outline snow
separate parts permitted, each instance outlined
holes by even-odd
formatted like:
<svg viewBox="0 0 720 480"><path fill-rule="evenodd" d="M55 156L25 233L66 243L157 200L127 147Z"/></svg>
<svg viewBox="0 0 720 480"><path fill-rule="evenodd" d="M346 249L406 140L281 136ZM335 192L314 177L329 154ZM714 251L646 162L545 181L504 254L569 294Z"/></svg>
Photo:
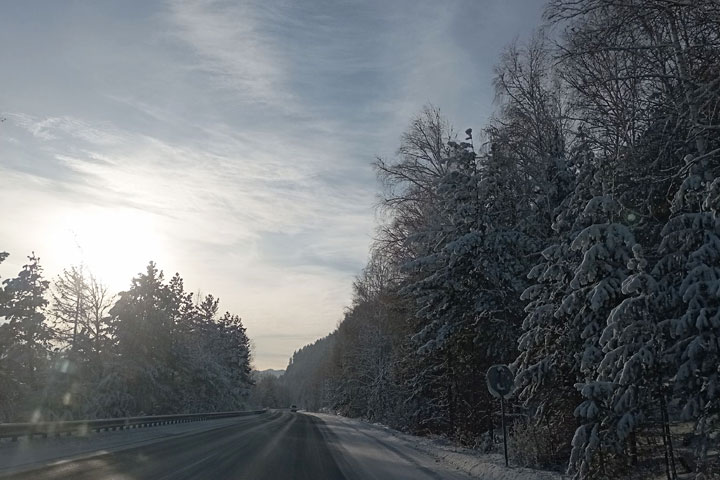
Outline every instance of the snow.
<svg viewBox="0 0 720 480"><path fill-rule="evenodd" d="M452 480L476 478L486 480L559 480L565 477L558 473L517 467L505 467L502 454L482 454L473 450L452 445L447 440L440 438L421 437L405 434L378 424L370 424L359 420L333 415L312 413L325 421L329 443L339 443L339 452L356 474L360 473L362 478L374 479L419 480L427 478Z"/></svg>

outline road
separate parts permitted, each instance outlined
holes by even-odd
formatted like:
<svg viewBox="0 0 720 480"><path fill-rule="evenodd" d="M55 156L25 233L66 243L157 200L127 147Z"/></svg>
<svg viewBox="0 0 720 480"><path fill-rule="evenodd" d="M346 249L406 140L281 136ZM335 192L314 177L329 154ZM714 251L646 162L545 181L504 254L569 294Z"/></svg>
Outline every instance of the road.
<svg viewBox="0 0 720 480"><path fill-rule="evenodd" d="M348 480L398 478L439 480L450 478L462 478L447 472L436 472L426 466L431 462L417 460L391 446L367 439L351 452L343 446L340 438L318 417L301 413L277 411L262 415L242 418L238 422L211 430L174 436L152 443L65 462L34 470L1 477L16 480L50 480L63 479L86 480L240 479L257 480L271 479L312 480ZM341 436L353 433L338 432Z"/></svg>

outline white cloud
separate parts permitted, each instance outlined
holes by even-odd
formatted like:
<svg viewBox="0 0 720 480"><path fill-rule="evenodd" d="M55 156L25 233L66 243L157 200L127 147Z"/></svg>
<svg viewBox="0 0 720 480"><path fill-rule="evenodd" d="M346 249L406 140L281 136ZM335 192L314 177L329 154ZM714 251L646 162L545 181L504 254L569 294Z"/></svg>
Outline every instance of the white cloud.
<svg viewBox="0 0 720 480"><path fill-rule="evenodd" d="M53 140L58 140L69 137L88 142L97 145L108 146L116 144L121 140L107 125L105 128L99 128L79 119L68 116L39 118L23 113L14 113L6 113L5 116L18 126L25 129L38 139L46 141Z"/></svg>
<svg viewBox="0 0 720 480"><path fill-rule="evenodd" d="M31 248L41 253L50 273L76 258L72 242L78 239L111 273L114 288L121 288L153 257L168 274L179 270L189 286L222 297L223 306L240 314L256 338L259 367L284 367L285 355L332 330L350 299L351 278L364 261L371 234L376 189L370 164L374 154L391 155L408 120L427 102L437 103L460 128L486 116L492 95L488 78L499 46L535 20L517 13L539 8L536 2L438 2L271 1L170 0L123 5L123 15L108 15L108 3L84 4L54 10L57 18L33 17L34 29L20 27L11 15L0 17L0 28L28 50L26 55L10 55L11 49L0 50L0 60L12 75L1 78L7 120L0 128L0 204L9 205L0 224L0 248L13 253L3 272L12 271ZM498 5L514 4L514 12L498 15Z"/></svg>
<svg viewBox="0 0 720 480"><path fill-rule="evenodd" d="M170 20L177 28L175 34L178 40L187 43L198 55L189 65L202 71L210 73L219 86L231 88L246 101L288 108L294 96L286 89L286 72L283 59L274 46L275 39L263 33L259 24L273 20L267 9L264 13L252 2L224 2L213 0L174 0L169 3L171 15Z"/></svg>
<svg viewBox="0 0 720 480"><path fill-rule="evenodd" d="M50 261L50 272L78 261L85 261L116 290L126 287L132 275L141 270L147 260L154 259L170 274L179 269L189 285L221 297L224 307L242 315L251 333L265 336L257 342L259 365L264 365L263 352L273 352L272 334L301 331L305 342L333 327L349 299L351 272L333 265L339 259L354 259L358 266L368 244L371 219L368 202L357 198L371 193L350 189L341 193L314 174L314 168L300 161L296 166L280 148L263 149L219 128L212 129L213 154L196 145L171 142L109 126L107 130L91 127L76 118L65 117L60 121L17 114L12 119L37 137L43 150L49 151L57 164L75 173L72 183L64 185L25 174L2 175L0 202L7 204L20 195L28 198L21 215L37 220L28 236L40 240L32 247ZM27 236L4 248L23 254ZM17 237L13 227L19 218L0 236ZM279 241L270 246L266 240L269 234L281 236ZM302 243L297 243L294 234L302 234Z"/></svg>

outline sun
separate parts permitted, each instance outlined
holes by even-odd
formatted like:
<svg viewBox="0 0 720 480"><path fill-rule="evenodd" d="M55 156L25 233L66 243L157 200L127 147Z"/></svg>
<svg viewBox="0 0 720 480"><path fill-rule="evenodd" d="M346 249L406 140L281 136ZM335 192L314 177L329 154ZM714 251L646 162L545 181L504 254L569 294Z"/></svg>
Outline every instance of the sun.
<svg viewBox="0 0 720 480"><path fill-rule="evenodd" d="M118 208L89 207L85 208L69 210L56 217L57 222L54 229L53 249L58 257L70 260L68 265L82 265L105 284L116 289L125 289L134 275L141 271L150 260L161 261L164 250L162 246L163 242L158 228L156 215L136 209L122 207Z"/></svg>

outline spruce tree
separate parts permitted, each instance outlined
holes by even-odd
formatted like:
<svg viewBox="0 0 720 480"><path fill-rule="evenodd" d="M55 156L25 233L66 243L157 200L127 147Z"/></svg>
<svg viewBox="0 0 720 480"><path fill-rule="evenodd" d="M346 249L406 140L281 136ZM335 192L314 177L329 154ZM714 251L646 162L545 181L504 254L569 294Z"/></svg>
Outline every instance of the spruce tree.
<svg viewBox="0 0 720 480"><path fill-rule="evenodd" d="M133 398L133 413L162 413L172 406L173 400L169 386L172 330L172 314L168 289L163 282L163 274L154 263L150 261L144 274L140 274L132 280L131 288L119 294L117 301L108 313L113 317L113 333L115 337L118 369L115 373L122 376L127 385L127 394Z"/></svg>
<svg viewBox="0 0 720 480"><path fill-rule="evenodd" d="M712 430L716 429L720 412L720 299L720 202L720 174L716 158L706 155L696 158L689 154L686 158L686 177L674 198L672 207L674 214L663 229L660 253L664 255L657 268L665 275L666 281L674 291L669 297L676 313L664 322L671 338L664 359L672 367L675 395L682 404L682 417L695 421L698 439L696 452L701 470L705 469L708 446Z"/></svg>
<svg viewBox="0 0 720 480"><path fill-rule="evenodd" d="M44 412L39 408L42 402L43 388L53 332L47 321L45 313L48 303L46 294L50 283L42 277L43 270L39 262L39 258L33 253L28 259L28 263L23 266L17 277L4 280L4 305L2 312L5 322L1 327L2 342L4 347L3 363L7 364L7 372L14 382L19 393L15 398L25 397L32 408L37 407L32 414L35 419L43 418Z"/></svg>

